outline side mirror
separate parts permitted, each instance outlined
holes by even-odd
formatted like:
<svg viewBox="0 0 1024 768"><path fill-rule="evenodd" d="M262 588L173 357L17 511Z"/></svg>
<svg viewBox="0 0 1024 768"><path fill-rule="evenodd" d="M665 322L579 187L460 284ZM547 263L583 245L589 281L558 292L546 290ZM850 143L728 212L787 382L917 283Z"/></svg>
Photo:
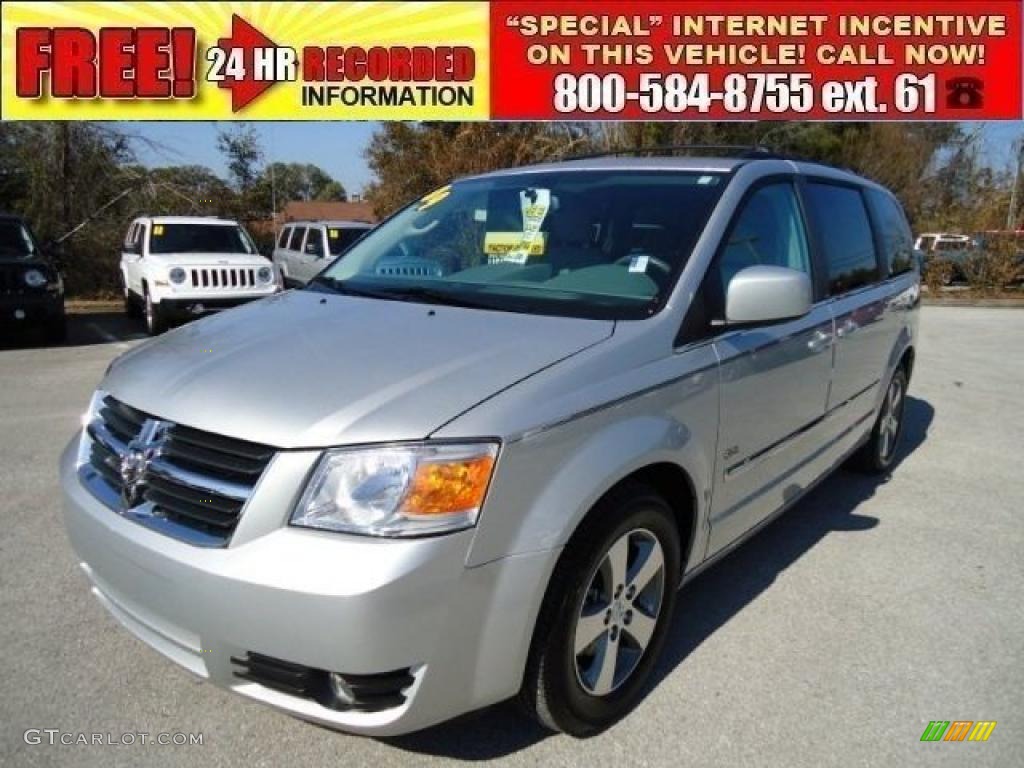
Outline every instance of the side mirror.
<svg viewBox="0 0 1024 768"><path fill-rule="evenodd" d="M753 266L740 270L729 282L726 295L726 324L731 325L740 325L776 322L800 317L807 314L811 308L813 292L809 276L802 271L778 266Z"/></svg>

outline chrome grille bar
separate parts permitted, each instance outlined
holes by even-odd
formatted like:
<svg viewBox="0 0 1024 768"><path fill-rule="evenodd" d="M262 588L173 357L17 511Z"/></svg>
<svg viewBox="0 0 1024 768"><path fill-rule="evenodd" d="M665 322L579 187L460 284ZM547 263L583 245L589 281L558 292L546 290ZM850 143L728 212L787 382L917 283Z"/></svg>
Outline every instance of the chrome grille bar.
<svg viewBox="0 0 1024 768"><path fill-rule="evenodd" d="M96 417L87 425L83 439L91 440L87 463L80 468L81 481L102 502L128 519L198 546L226 546L257 483L274 455L274 450L268 447L158 420L107 395L103 400ZM141 476L131 473L142 462ZM131 456L131 462L125 466L125 456Z"/></svg>

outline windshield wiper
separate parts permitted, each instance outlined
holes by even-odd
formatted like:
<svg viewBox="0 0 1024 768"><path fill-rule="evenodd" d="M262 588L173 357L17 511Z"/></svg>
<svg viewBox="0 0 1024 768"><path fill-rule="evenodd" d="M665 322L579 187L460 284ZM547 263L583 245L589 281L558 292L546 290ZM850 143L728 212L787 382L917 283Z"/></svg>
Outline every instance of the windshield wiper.
<svg viewBox="0 0 1024 768"><path fill-rule="evenodd" d="M424 286L406 286L388 290L387 294L391 297L400 300L420 302L432 304L481 309L494 309L498 308L492 303L483 301Z"/></svg>
<svg viewBox="0 0 1024 768"><path fill-rule="evenodd" d="M395 301L414 302L469 308L488 309L496 309L495 305L467 298L443 291L423 286L405 286L390 288L370 288L355 286L347 281L343 281L320 274L311 281L310 285L322 286L332 291L346 295Z"/></svg>

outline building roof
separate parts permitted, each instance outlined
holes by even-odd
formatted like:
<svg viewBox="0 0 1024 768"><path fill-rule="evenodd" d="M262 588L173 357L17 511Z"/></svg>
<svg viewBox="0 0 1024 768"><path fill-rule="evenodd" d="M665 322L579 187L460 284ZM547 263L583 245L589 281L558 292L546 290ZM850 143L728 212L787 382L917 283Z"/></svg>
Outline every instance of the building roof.
<svg viewBox="0 0 1024 768"><path fill-rule="evenodd" d="M278 224L298 220L317 221L361 221L374 224L378 219L370 203L363 201L290 201L284 208L278 216Z"/></svg>

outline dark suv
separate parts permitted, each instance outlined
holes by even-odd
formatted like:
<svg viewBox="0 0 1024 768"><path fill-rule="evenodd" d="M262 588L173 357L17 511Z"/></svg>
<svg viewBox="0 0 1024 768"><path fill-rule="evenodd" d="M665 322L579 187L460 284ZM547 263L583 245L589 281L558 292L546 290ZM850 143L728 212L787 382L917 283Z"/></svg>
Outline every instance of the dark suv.
<svg viewBox="0 0 1024 768"><path fill-rule="evenodd" d="M62 341L66 334L63 279L56 266L44 255L26 222L18 216L0 214L0 327L33 325L42 327L49 341Z"/></svg>

